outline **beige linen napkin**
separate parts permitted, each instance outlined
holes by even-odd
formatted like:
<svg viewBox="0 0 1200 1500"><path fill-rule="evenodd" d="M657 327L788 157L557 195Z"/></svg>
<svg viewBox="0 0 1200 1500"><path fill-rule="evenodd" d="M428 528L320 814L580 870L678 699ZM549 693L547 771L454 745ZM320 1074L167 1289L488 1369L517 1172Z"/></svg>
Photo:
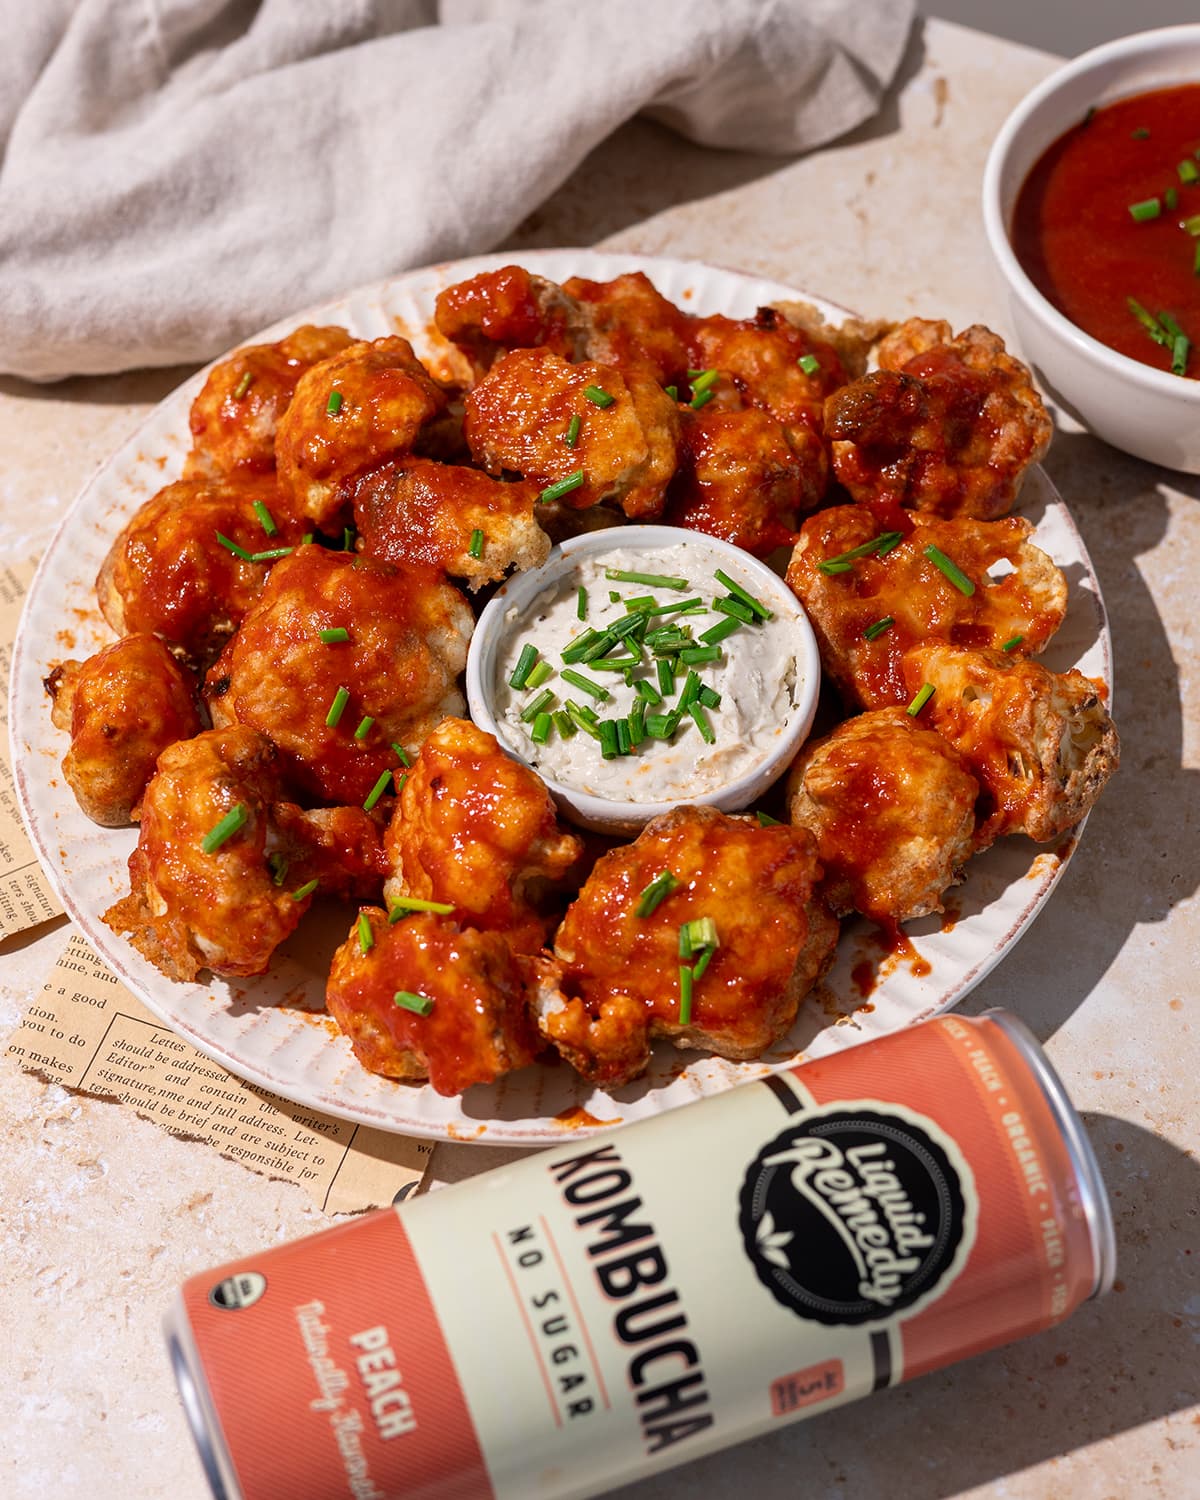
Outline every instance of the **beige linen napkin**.
<svg viewBox="0 0 1200 1500"><path fill-rule="evenodd" d="M613 128L642 111L705 145L785 153L814 148L872 115L903 54L914 0L430 0L2 0L5 43L0 56L0 370L38 380L209 358L279 316L416 264L487 250L505 237Z"/></svg>

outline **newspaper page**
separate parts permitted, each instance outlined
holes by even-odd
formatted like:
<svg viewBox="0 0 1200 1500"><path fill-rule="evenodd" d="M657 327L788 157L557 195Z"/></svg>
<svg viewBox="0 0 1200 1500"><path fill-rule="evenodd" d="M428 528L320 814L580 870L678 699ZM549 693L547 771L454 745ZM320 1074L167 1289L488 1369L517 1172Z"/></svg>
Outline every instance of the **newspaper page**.
<svg viewBox="0 0 1200 1500"><path fill-rule="evenodd" d="M165 1027L105 966L81 934L72 932L62 956L12 1038L8 1051L27 1069L74 1090L121 1100L178 1136L206 1141L221 1153L266 1176L293 1181L306 1188L319 1208L330 1214L352 1213L393 1203L419 1190L431 1157L432 1143L339 1120L297 1106L270 1091L242 1082Z"/></svg>
<svg viewBox="0 0 1200 1500"><path fill-rule="evenodd" d="M25 931L62 914L62 909L24 831L17 803L10 753L8 701L14 638L20 613L37 564L30 562L11 566L0 564L0 940Z"/></svg>

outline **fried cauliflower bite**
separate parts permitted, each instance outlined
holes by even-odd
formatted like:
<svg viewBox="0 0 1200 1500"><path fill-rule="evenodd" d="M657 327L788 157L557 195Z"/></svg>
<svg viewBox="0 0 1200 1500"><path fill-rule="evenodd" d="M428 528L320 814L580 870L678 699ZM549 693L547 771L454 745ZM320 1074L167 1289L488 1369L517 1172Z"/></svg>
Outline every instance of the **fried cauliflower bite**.
<svg viewBox="0 0 1200 1500"><path fill-rule="evenodd" d="M1002 339L979 324L954 337L948 323L911 319L887 336L877 349L880 369L835 391L824 404L824 425L832 448L834 472L839 481L858 502L893 501L937 516L993 519L1009 512L1028 467L1046 454L1053 426L1027 367L1006 353Z"/></svg>
<svg viewBox="0 0 1200 1500"><path fill-rule="evenodd" d="M280 416L290 403L301 375L311 366L345 350L354 340L343 327L304 325L276 343L245 347L214 367L191 407L189 420L194 445L185 463L184 478L212 479L222 475L261 475L275 472L275 437Z"/></svg>
<svg viewBox="0 0 1200 1500"><path fill-rule="evenodd" d="M201 730L195 681L181 668L159 638L138 633L110 645L83 662L68 661L57 667L45 683L53 699L52 718L56 727L70 731L71 744L62 764L64 775L84 813L96 823L110 827L123 826L138 818L138 807L160 752L177 741L188 739Z"/></svg>
<svg viewBox="0 0 1200 1500"><path fill-rule="evenodd" d="M321 893L359 902L379 900L388 868L380 822L362 808L347 806L307 809L285 800L271 803L270 818L272 832L270 860L274 883L298 889L316 878Z"/></svg>
<svg viewBox="0 0 1200 1500"><path fill-rule="evenodd" d="M534 517L538 490L527 481L501 482L475 469L409 456L366 473L354 487L354 518L365 554L401 567L414 566L463 579L472 591L502 578L511 567L522 571L540 565L549 554L551 542Z"/></svg>
<svg viewBox="0 0 1200 1500"><path fill-rule="evenodd" d="M454 1095L532 1062L540 1044L529 1016L533 966L518 958L500 934L470 929L460 931L449 918L420 912L392 925L382 908L367 907L334 957L326 993L327 1007L366 1070L401 1080L427 1080L439 1094ZM398 994L411 997L424 1015L397 1002Z"/></svg>
<svg viewBox="0 0 1200 1500"><path fill-rule="evenodd" d="M644 272L633 272L603 283L575 277L565 281L562 291L572 301L574 321L582 348L578 356L625 370L638 367L648 368L660 385L683 382L691 361L687 334L693 320L658 292Z"/></svg>
<svg viewBox="0 0 1200 1500"><path fill-rule="evenodd" d="M719 370L724 378L711 387L718 403L730 386L747 402L773 415L791 435L797 427L821 433L823 401L846 381L845 370L833 345L795 325L773 307L760 308L754 318L737 320L718 315L695 320L688 335L693 368Z"/></svg>
<svg viewBox="0 0 1200 1500"><path fill-rule="evenodd" d="M737 1060L757 1056L787 1033L802 999L833 951L838 925L813 893L822 873L809 832L782 824L763 828L752 818L731 817L704 806L684 806L652 820L635 841L601 857L565 917L555 939L555 953L563 968L561 995L543 996L538 1005L539 1030L585 1078L610 1086L626 1082L646 1068L652 1036L668 1036L678 1047L700 1047ZM720 941L700 979L694 979L690 1020L680 1019L680 926L689 921L712 918ZM637 915L647 887L667 871L679 884L648 916Z"/></svg>
<svg viewBox="0 0 1200 1500"><path fill-rule="evenodd" d="M252 563L250 556L298 541L300 530L284 521L273 481L221 480L185 480L168 485L138 510L111 547L97 578L98 601L105 620L118 635L151 632L203 663L217 653L260 593L272 566L270 558ZM269 535L253 505L264 504L277 528ZM246 556L240 556L220 541L222 535Z"/></svg>
<svg viewBox="0 0 1200 1500"><path fill-rule="evenodd" d="M337 804L361 805L384 774L400 766L395 744L413 751L444 714L462 712L464 703L455 681L464 666L473 620L465 599L455 588L426 573L308 544L276 564L258 601L207 676L205 694L215 724L238 722L257 729L277 745L288 784L306 796ZM345 631L345 640L322 641L321 632Z"/></svg>
<svg viewBox="0 0 1200 1500"><path fill-rule="evenodd" d="M291 517L328 530L339 531L350 513L350 481L363 470L411 450L424 426L447 412L447 396L418 361L408 340L394 335L370 342L362 341L308 369L299 380L292 401L279 420L276 441L278 481Z"/></svg>
<svg viewBox="0 0 1200 1500"><path fill-rule="evenodd" d="M759 557L765 557L778 547L794 543L799 512L816 505L824 480L805 468L776 419L754 408L739 410L683 410L679 467L669 489L666 522L724 539Z"/></svg>
<svg viewBox="0 0 1200 1500"><path fill-rule="evenodd" d="M544 347L570 360L583 354L575 329L578 314L574 301L559 286L514 264L461 281L437 294L434 319L439 332L464 352L478 376L485 372L501 353L516 348Z"/></svg>
<svg viewBox="0 0 1200 1500"><path fill-rule="evenodd" d="M844 721L829 735L804 747L789 775L788 798L790 821L811 831L825 873L821 891L832 911L840 915L855 911L887 926L942 910L942 893L962 878L962 867L975 849L975 809L980 786L957 752L940 734L917 723L902 707L876 709Z"/></svg>
<svg viewBox="0 0 1200 1500"><path fill-rule="evenodd" d="M929 637L964 646L999 647L1019 637L1013 650L1022 656L1040 652L1063 621L1067 604L1067 580L1046 554L1027 540L1034 528L1020 516L989 522L966 519L945 520L893 510L882 518L870 508L853 505L829 508L805 520L787 571L787 582L804 605L817 637L824 670L849 704L870 709L909 701L900 664L906 649ZM930 545L963 572L974 590L969 596L960 590L925 552ZM882 554L846 559L845 555L899 531L902 539ZM826 571L819 565L836 562L836 570Z"/></svg>
<svg viewBox="0 0 1200 1500"><path fill-rule="evenodd" d="M275 886L267 859L268 807L278 793L276 754L270 742L250 728L235 726L206 732L164 749L143 797L138 844L129 859L131 893L105 912L103 919L171 979L190 982L204 968L224 977L264 974L275 948L295 929L311 898L294 899L292 886ZM213 842L227 818L233 828L215 847Z"/></svg>
<svg viewBox="0 0 1200 1500"><path fill-rule="evenodd" d="M583 841L560 827L552 800L538 774L501 750L495 737L463 719L447 717L427 737L407 777L384 840L391 871L384 891L389 904L405 896L453 904L455 920L470 926L503 933L517 952L536 953L546 940L554 918L543 913L540 900L547 888L561 883L581 860Z"/></svg>
<svg viewBox="0 0 1200 1500"><path fill-rule="evenodd" d="M464 433L474 460L493 475L512 470L542 489L581 472L584 480L560 498L576 510L612 500L632 519L654 519L662 513L667 485L675 470L680 422L675 402L642 369L620 372L614 367L585 361L573 365L547 349L519 349L501 357L465 398ZM574 415L581 418L574 447L566 441ZM601 405L588 398L589 391L600 398Z"/></svg>
<svg viewBox="0 0 1200 1500"><path fill-rule="evenodd" d="M905 653L902 672L909 691L915 693L927 683L935 689L922 714L959 752L986 794L979 836L987 841L1011 833L1023 833L1039 843L1058 837L1087 814L1119 763L1119 738L1094 682L1075 669L1055 675L1037 663L992 650L971 651L930 641Z"/></svg>

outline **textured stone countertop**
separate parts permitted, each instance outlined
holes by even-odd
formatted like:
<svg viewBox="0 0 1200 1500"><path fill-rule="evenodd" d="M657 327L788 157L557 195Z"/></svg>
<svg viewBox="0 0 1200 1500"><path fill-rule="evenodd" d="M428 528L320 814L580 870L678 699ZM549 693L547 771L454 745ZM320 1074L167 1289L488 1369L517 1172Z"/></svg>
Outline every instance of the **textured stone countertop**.
<svg viewBox="0 0 1200 1500"><path fill-rule="evenodd" d="M1119 1253L1117 1289L1054 1330L622 1492L630 1495L881 1496L902 1500L991 1495L1014 1500L1125 1500L1200 1495L1200 1236L1198 1232L1196 963L1200 955L1200 693L1195 580L1200 576L1200 483L1124 457L1085 435L1064 411L1046 469L1076 515L1111 610L1122 763L1056 893L1025 939L967 999L965 1012L1006 1004L1030 1021L1083 1114L1113 1198ZM74 1500L110 1495L199 1500L207 1494L165 1357L159 1322L176 1286L192 1271L316 1230L326 1222L297 1187L264 1179L117 1106L44 1085L2 1060L0 1214L8 1292L0 1304L0 1494ZM875 316L924 314L1008 328L987 259L977 200L987 145L1015 102L1053 67L1053 58L934 21L914 39L897 92L873 124L813 155L792 161L704 151L639 121L605 144L515 236L515 248L573 244L701 258L779 278ZM40 389L0 380L0 559L17 560L41 549L82 480L185 371L156 371ZM63 920L0 946L0 1039L15 1027L67 939ZM488 1166L486 1148L438 1147L437 1171L446 1178Z"/></svg>

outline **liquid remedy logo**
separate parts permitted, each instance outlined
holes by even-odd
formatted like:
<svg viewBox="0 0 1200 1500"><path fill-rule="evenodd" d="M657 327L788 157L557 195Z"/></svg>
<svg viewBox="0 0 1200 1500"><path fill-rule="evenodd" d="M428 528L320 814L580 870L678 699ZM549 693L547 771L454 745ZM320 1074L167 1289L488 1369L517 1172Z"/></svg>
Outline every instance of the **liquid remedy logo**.
<svg viewBox="0 0 1200 1500"><path fill-rule="evenodd" d="M840 1106L811 1112L769 1142L746 1174L741 1193L739 1222L745 1246L759 1278L777 1300L801 1316L829 1325L884 1323L901 1311L942 1294L960 1271L975 1235L975 1198L970 1173L956 1146L929 1121L875 1107Z"/></svg>

